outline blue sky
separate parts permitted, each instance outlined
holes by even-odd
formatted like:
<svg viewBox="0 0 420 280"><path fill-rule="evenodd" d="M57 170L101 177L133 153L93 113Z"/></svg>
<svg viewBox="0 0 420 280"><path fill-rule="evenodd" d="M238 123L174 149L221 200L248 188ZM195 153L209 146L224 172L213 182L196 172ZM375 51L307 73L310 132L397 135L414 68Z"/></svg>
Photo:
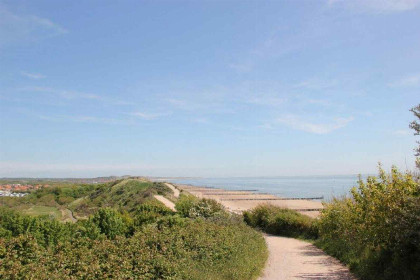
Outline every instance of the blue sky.
<svg viewBox="0 0 420 280"><path fill-rule="evenodd" d="M14 1L0 1L0 176L38 176L63 177L119 175L184 176L265 176L376 173L379 160L387 167L394 164L403 169L414 167L415 138L407 126L414 116L407 110L420 102L420 0L227 1Z"/></svg>

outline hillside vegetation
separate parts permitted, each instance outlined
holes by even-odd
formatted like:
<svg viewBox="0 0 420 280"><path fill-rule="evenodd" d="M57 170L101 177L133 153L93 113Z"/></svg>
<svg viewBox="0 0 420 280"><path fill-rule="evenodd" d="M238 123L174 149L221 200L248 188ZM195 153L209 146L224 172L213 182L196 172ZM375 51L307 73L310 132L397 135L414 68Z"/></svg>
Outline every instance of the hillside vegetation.
<svg viewBox="0 0 420 280"><path fill-rule="evenodd" d="M68 186L39 190L26 197L6 202L13 205L15 210L0 206L0 279L206 279L255 279L260 274L267 257L267 249L262 235L244 224L241 217L226 212L221 205L211 200L201 200L183 194L175 207L184 211L174 212L152 197L157 193L173 200L170 190L160 183L128 179L100 185ZM83 218L74 223L60 221L50 215L31 216L23 214L18 209L24 205L30 205L40 207L68 207Z"/></svg>
<svg viewBox="0 0 420 280"><path fill-rule="evenodd" d="M130 212L134 210L135 206L153 198L153 195L158 194L166 196L170 198L172 193L170 189L163 184L143 180L133 179L125 179L103 184L83 184L79 185L71 183L54 184L50 187L37 190L22 198L18 199L11 197L0 197L0 205L7 206L14 209L34 215L51 215L57 218L65 220L66 217L61 214L63 209L68 209L72 211L73 215L79 218L86 217L95 212L98 208L109 207L116 208Z"/></svg>

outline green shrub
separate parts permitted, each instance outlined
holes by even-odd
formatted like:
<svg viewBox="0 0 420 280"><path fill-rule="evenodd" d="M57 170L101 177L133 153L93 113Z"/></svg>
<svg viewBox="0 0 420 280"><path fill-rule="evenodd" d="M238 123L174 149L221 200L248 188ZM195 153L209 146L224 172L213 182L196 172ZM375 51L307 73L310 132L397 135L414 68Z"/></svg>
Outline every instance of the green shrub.
<svg viewBox="0 0 420 280"><path fill-rule="evenodd" d="M318 232L316 221L312 218L301 214L293 210L282 208L268 204L266 205L260 205L249 211L245 211L243 214L245 222L249 225L260 229L265 232L272 234L293 237L311 238L312 239L317 238Z"/></svg>
<svg viewBox="0 0 420 280"><path fill-rule="evenodd" d="M419 185L412 178L410 174L402 174L394 167L389 175L380 168L379 178L369 177L365 183L361 179L357 188L352 188L351 197L337 198L326 204L319 221L320 239L317 244L328 252L346 263L363 279L420 279L420 210Z"/></svg>
<svg viewBox="0 0 420 280"><path fill-rule="evenodd" d="M153 199L153 200L146 201L146 202L137 207L133 214L134 218L134 223L137 227L147 223L153 223L163 216L172 215L174 212L170 209L157 200Z"/></svg>
<svg viewBox="0 0 420 280"><path fill-rule="evenodd" d="M224 211L221 205L211 200L202 200L183 197L179 206L183 209L182 213L175 213L153 198L154 194L167 192L163 185L129 180L123 180L116 183L108 183L94 188L71 206L95 214L86 219L81 219L74 223L60 222L50 217L41 216L33 217L0 207L0 279L163 279L207 279L211 280L236 279L240 280L255 279L260 274L267 257L267 249L262 235L246 225L239 218ZM82 191L74 193L72 188L52 188L52 190L39 193L40 198L57 199L81 195ZM30 203L36 202L37 198L33 196ZM111 204L114 208L105 207ZM106 208L98 208L101 204ZM25 203L29 200L19 200Z"/></svg>
<svg viewBox="0 0 420 280"><path fill-rule="evenodd" d="M182 194L176 203L175 207L179 214L185 217L196 218L200 217L205 218L209 218L214 216L223 214L225 208L219 203L214 200L210 199L200 199L195 197L191 195Z"/></svg>
<svg viewBox="0 0 420 280"><path fill-rule="evenodd" d="M40 245L44 246L55 245L62 241L67 240L72 236L75 231L76 225L69 223L62 223L52 218L45 216L34 217L26 215L23 215L13 210L7 209L3 207L0 207L0 228L2 228L2 234L8 236L17 236L28 233L35 237Z"/></svg>
<svg viewBox="0 0 420 280"><path fill-rule="evenodd" d="M125 235L129 230L121 214L117 210L110 208L104 208L98 210L91 219L92 222L99 227L101 233L106 235L109 239L115 239L116 236L121 235Z"/></svg>
<svg viewBox="0 0 420 280"><path fill-rule="evenodd" d="M36 240L29 235L21 235L17 237L6 239L0 238L0 279L25 279L29 276L34 279L177 279L181 280L196 279L222 280L227 279L243 280L256 279L264 265L267 255L264 239L261 235L243 224L223 226L201 219L192 220L184 218L183 224L163 224L159 226L150 224L138 231L133 237L127 238L118 236L113 240L108 239L96 240L80 237L71 242L66 241L59 244L52 250L39 246Z"/></svg>

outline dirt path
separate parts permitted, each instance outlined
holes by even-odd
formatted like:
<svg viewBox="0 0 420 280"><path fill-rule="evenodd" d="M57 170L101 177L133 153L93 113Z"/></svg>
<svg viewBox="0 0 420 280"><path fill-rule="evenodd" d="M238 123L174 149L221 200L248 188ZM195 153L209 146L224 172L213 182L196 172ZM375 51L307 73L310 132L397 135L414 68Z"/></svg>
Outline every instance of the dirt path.
<svg viewBox="0 0 420 280"><path fill-rule="evenodd" d="M180 194L180 191L175 187L171 184L167 183L165 183L166 186L170 188L173 192L175 197L178 198Z"/></svg>
<svg viewBox="0 0 420 280"><path fill-rule="evenodd" d="M269 249L269 256L264 273L260 280L296 279L316 279L339 280L345 280L356 279L343 264L334 258L327 255L321 250L309 243L296 239L276 236L266 235L265 239Z"/></svg>
<svg viewBox="0 0 420 280"><path fill-rule="evenodd" d="M77 222L77 219L73 216L73 212L69 209L62 209L61 211L63 216L67 216L69 218L65 220L67 220L73 223Z"/></svg>
<svg viewBox="0 0 420 280"><path fill-rule="evenodd" d="M329 256L321 250L309 243L296 239L269 235L265 235L265 239L269 250L269 257L263 274L258 280L287 280L292 279L345 280L356 279L349 271L347 267L334 258ZM226 207L230 211L240 213L245 210L249 210L262 203L267 203L278 206L296 210L309 216L315 217L319 215L319 211L307 211L304 209L317 209L322 208L322 204L318 201L304 200L278 200L268 201L263 199L272 198L275 196L263 194L257 194L246 191L228 191L221 189L216 189L202 188L184 185L178 185L179 188L199 197L203 197L215 199ZM247 199L245 200L234 200L236 199Z"/></svg>
<svg viewBox="0 0 420 280"><path fill-rule="evenodd" d="M155 198L161 202L166 206L171 209L171 210L176 211L175 206L175 204L171 201L164 197L160 195L154 195Z"/></svg>

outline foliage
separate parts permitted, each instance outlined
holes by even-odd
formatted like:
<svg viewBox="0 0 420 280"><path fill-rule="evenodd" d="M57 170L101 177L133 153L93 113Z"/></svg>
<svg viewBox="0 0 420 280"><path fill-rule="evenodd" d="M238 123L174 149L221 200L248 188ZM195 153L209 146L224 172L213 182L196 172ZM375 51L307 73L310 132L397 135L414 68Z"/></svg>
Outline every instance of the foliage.
<svg viewBox="0 0 420 280"><path fill-rule="evenodd" d="M127 180L95 186L69 204L76 208L86 203L88 211L93 213L87 218L79 220L75 223L60 222L51 216L29 216L0 206L0 279L198 279L254 279L259 275L267 257L267 249L262 235L244 224L238 217L228 214L216 201L187 198L179 205L184 205L185 215L175 213L153 198L153 194L165 194L167 190L160 184ZM47 198L56 203L56 196L63 197L60 190L42 191L35 202ZM187 200L193 200L191 206L186 208Z"/></svg>
<svg viewBox="0 0 420 280"><path fill-rule="evenodd" d="M134 179L128 179L124 180L118 181L112 183L108 183L101 187L96 189L92 192L80 203L71 207L79 216L86 216L94 213L97 209L107 207L117 208L129 212L134 211L137 207L139 205L153 198L153 195L159 194L160 195L166 195L167 193L171 193L171 190L162 183L158 183L146 181L141 181Z"/></svg>
<svg viewBox="0 0 420 280"><path fill-rule="evenodd" d="M313 239L318 237L318 231L316 223L314 219L292 210L279 207L267 204L265 205L260 205L253 209L243 213L244 219L247 224L253 227L258 228L265 232L272 234L293 237L309 238Z"/></svg>
<svg viewBox="0 0 420 280"><path fill-rule="evenodd" d="M110 239L115 239L115 237L120 235L124 235L129 232L127 225L124 221L122 216L119 212L114 209L110 208L104 208L98 210L91 219L92 223L96 225L99 229L101 233L105 235Z"/></svg>
<svg viewBox="0 0 420 280"><path fill-rule="evenodd" d="M65 240L68 240L75 233L75 225L68 223L62 223L48 216L34 217L20 214L15 211L0 207L0 236L17 236L29 233L37 240L37 242L43 246L54 245Z"/></svg>
<svg viewBox="0 0 420 280"><path fill-rule="evenodd" d="M0 197L0 206L6 206L15 209L25 211L29 214L37 215L41 215L46 212L37 210L46 210L48 206L49 212L64 220L67 218L61 215L61 210L66 208L71 210L76 217L81 218L87 217L95 213L98 209L108 207L114 208L128 212L134 211L136 207L153 198L155 194L166 195L172 192L165 184L135 179L124 179L102 184L85 184L77 185L63 182L59 183L50 182L53 187L44 188L34 191L29 195L21 198L11 197Z"/></svg>
<svg viewBox="0 0 420 280"><path fill-rule="evenodd" d="M214 216L222 214L224 211L224 207L219 203L214 200L210 199L199 199L191 195L182 194L176 204L175 207L179 214L185 217L196 218L200 217L204 218L208 218Z"/></svg>
<svg viewBox="0 0 420 280"><path fill-rule="evenodd" d="M418 185L409 174L402 174L394 167L389 175L380 168L379 178L369 177L366 182L359 180L359 187L352 189L350 198L333 199L330 203L325 204L325 208L322 212L319 223L320 237L318 245L334 256L349 264L354 271L364 279L420 279L420 201L419 194L420 190Z"/></svg>
<svg viewBox="0 0 420 280"><path fill-rule="evenodd" d="M420 104L415 107L414 107L410 110L414 115L416 118L416 120L412 121L409 126L409 127L415 131L414 135L420 135ZM415 150L416 162L417 167L420 169L420 141L417 141L417 145L418 143L419 145Z"/></svg>
<svg viewBox="0 0 420 280"><path fill-rule="evenodd" d="M133 215L134 215L134 225L136 226L140 226L147 223L154 223L160 218L174 214L173 213L173 211L164 205L160 202L156 200L149 200L137 207Z"/></svg>
<svg viewBox="0 0 420 280"><path fill-rule="evenodd" d="M35 239L29 235L23 235L10 239L0 239L0 279L23 279L29 275L35 279L189 279L254 279L258 274L267 256L263 238L254 231L244 226L222 226L209 222L197 220L189 222L182 226L175 225L171 227L165 226L160 228L150 225L138 232L131 238L118 237L114 240L92 240L84 238L78 239L71 243L65 242L59 245L53 250L48 250L38 245Z"/></svg>
<svg viewBox="0 0 420 280"><path fill-rule="evenodd" d="M267 253L264 240L261 235L244 225L222 225L209 221L198 219L193 220L178 217L182 222L165 222L157 224L149 224L141 228L131 237L115 236L115 240L104 238L95 240L85 237L81 237L57 243L53 249L39 245L38 240L31 235L21 234L11 238L0 238L0 279L24 279L29 275L35 279L166 279L256 279L267 258Z"/></svg>

